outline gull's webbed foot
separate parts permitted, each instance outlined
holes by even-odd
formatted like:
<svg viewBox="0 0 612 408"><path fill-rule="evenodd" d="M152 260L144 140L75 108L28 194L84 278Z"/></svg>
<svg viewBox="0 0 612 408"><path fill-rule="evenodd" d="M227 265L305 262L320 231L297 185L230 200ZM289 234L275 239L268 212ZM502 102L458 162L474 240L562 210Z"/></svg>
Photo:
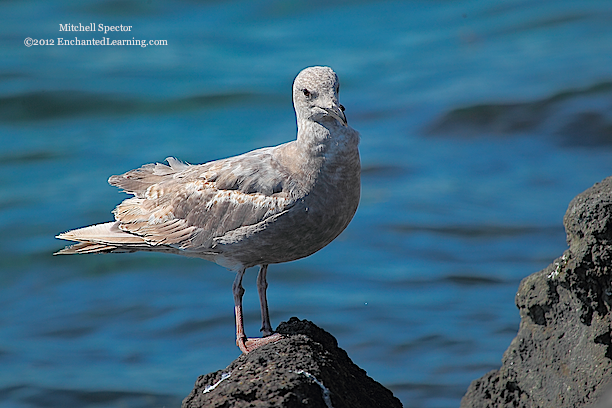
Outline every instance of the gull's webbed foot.
<svg viewBox="0 0 612 408"><path fill-rule="evenodd" d="M281 334L275 333L268 336L260 338L250 338L242 337L237 339L236 344L240 348L242 352L246 354L262 346L281 340L283 337Z"/></svg>

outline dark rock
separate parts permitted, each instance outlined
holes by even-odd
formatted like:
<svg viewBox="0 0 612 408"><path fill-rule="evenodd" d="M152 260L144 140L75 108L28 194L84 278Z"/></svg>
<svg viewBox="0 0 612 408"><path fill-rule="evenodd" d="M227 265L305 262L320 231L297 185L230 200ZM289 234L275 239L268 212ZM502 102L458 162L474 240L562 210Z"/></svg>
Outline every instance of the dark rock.
<svg viewBox="0 0 612 408"><path fill-rule="evenodd" d="M610 407L603 400L612 386L612 265L612 176L575 197L571 202L564 218L569 250L545 269L529 276L521 282L516 298L521 317L519 332L504 354L501 367L472 382L461 402L463 408L496 407L553 407L558 408L591 406L601 399L599 407Z"/></svg>
<svg viewBox="0 0 612 408"><path fill-rule="evenodd" d="M401 402L387 389L369 377L364 370L355 365L350 359L345 351L339 348L334 337L311 322L293 317L287 322L280 323L276 331L288 337L277 342L259 348L248 354L240 356L225 369L199 377L192 392L183 402L182 408L211 407L292 407L349 408L402 407Z"/></svg>

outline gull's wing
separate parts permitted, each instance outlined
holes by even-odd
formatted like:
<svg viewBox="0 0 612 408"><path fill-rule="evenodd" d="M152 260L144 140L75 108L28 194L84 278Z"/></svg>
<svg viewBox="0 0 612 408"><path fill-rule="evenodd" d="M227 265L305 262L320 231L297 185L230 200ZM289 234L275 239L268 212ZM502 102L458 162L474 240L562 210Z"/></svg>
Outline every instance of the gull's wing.
<svg viewBox="0 0 612 408"><path fill-rule="evenodd" d="M168 164L149 164L121 175L111 177L108 182L135 196L124 201L113 211L117 222L100 225L108 225L103 234L91 226L62 234L58 238L87 242L97 243L101 249L93 252L109 252L109 246L121 250L135 250L160 246L159 250L169 247L194 252L213 252L213 240L241 227L256 224L289 209L295 203L288 171L275 159L274 151L277 147L256 150L239 156L198 165L190 165L171 158L167 159ZM86 251L79 247L80 252Z"/></svg>

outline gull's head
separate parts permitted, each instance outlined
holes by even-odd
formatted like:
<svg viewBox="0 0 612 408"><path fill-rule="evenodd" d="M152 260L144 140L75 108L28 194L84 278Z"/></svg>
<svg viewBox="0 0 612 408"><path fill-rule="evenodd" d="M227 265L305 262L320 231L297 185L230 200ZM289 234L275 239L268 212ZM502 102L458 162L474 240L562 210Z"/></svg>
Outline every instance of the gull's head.
<svg viewBox="0 0 612 408"><path fill-rule="evenodd" d="M343 112L345 108L338 103L339 82L336 73L329 67L316 66L307 68L301 71L296 78L293 85L293 101L298 120L303 119L319 122L330 121L336 121L343 126L347 126L347 121Z"/></svg>

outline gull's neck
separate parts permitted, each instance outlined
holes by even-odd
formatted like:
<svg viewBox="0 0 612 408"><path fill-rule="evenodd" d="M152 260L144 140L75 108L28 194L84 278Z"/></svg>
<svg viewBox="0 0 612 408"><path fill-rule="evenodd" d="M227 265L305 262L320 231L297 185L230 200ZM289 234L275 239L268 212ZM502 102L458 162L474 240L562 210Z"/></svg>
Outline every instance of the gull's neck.
<svg viewBox="0 0 612 408"><path fill-rule="evenodd" d="M324 156L331 153L333 154L339 147L346 146L348 139L352 139L356 134L354 130L347 126L343 126L335 119L326 120L323 124L313 120L300 118L297 122L298 129L297 136L297 141L298 149L307 155L313 158Z"/></svg>
<svg viewBox="0 0 612 408"><path fill-rule="evenodd" d="M303 152L313 156L318 156L324 152L331 138L330 130L326 127L317 122L306 119L300 119L297 123L298 130L297 133L297 144L299 149Z"/></svg>
<svg viewBox="0 0 612 408"><path fill-rule="evenodd" d="M359 155L358 150L359 136L358 132L347 126L343 126L337 121L327 121L323 124L310 120L298 118L297 122L298 128L297 140L278 146L275 152L278 160L288 171L292 173L295 184L295 190L298 194L306 194L316 182L318 176L324 167L329 167L333 169L357 166L357 174L359 165Z"/></svg>

